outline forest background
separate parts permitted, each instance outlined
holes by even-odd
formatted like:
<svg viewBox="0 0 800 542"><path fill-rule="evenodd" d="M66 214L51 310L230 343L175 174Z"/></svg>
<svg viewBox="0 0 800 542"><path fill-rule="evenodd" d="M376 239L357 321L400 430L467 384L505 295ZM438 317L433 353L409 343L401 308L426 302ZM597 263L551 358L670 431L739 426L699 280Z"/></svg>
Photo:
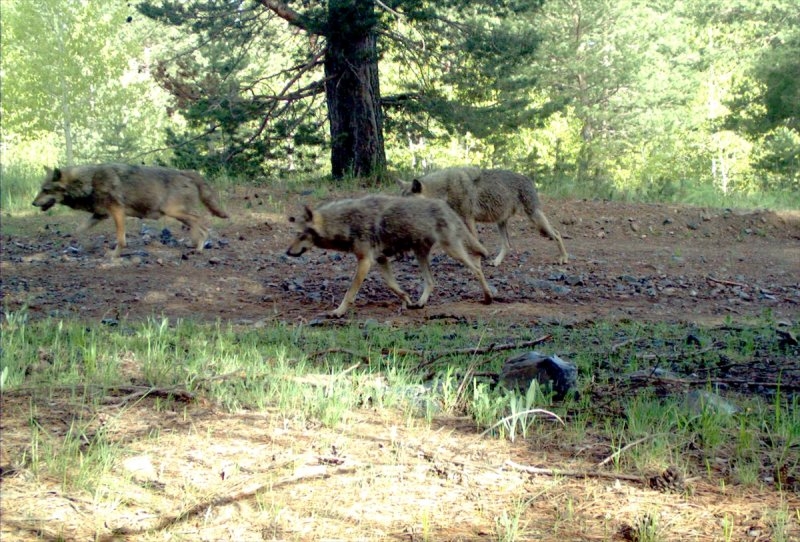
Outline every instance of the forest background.
<svg viewBox="0 0 800 542"><path fill-rule="evenodd" d="M403 175L464 163L509 168L534 175L541 189L556 195L721 204L800 207L800 8L795 0L657 0L645 3L631 0L462 1L384 0L173 2L149 3L66 0L2 0L2 203L5 210L28 205L45 166L114 161L197 168L215 180L266 184L285 179L326 178L335 183L351 177L382 179L388 170Z"/></svg>

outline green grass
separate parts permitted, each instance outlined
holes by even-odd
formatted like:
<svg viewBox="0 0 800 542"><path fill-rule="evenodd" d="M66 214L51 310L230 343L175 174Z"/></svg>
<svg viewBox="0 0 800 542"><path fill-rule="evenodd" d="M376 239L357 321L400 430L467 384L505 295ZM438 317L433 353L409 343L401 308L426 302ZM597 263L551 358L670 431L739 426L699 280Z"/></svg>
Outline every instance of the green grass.
<svg viewBox="0 0 800 542"><path fill-rule="evenodd" d="M605 199L622 201L659 202L684 204L717 208L747 208L800 209L800 193L789 191L744 193L736 192L725 195L713 186L693 181L671 182L668 186L655 189L647 183L637 188L628 189L583 182L576 179L560 178L556 179L542 178L538 183L540 192L550 197L576 199ZM332 182L330 177L322 174L287 179L245 178L228 174L219 174L208 179L216 188L224 192L240 186L258 187L267 184L274 189L277 185L290 192L308 194L317 199L325 199L335 191L381 191L396 192L395 174L390 174L381 179L367 179L348 177ZM32 211L31 205L44 177L43 169L38 157L16 158L12 156L0 163L0 209L7 214L18 214ZM281 201L267 201L268 206L284 213L283 205ZM406 179L419 172L402 171L399 176Z"/></svg>
<svg viewBox="0 0 800 542"><path fill-rule="evenodd" d="M44 178L44 169L40 166L34 166L26 162L14 162L8 163L4 161L0 165L0 208L5 215L35 210L31 204L37 193Z"/></svg>
<svg viewBox="0 0 800 542"><path fill-rule="evenodd" d="M752 343L768 357L794 354L782 351L768 319L753 327L702 329L670 324L604 323L574 328L432 323L416 327L381 329L370 323L325 327L281 324L258 329L162 319L106 325L68 320L29 320L25 312L11 312L2 321L1 392L30 394L30 445L23 460L35 473L47 472L69 485L93 488L119 452L119 445L109 441L90 413L101 397L151 388L161 390L156 408L167 408L182 391L229 409L277 409L293 418L336 428L355 410L362 408L401 411L409 424L428 423L440 416L470 416L476 428L501 438L580 443L587 435L608 445L611 467L621 471L654 472L673 464L688 474L718 478L712 467L722 461L731 467L724 477L729 482L760 485L759 473L764 469L783 466L796 476L800 467L795 449L800 445L800 407L796 394L790 398L778 391L770 397L732 393L726 398L740 409L736 415L722 412L710 405L691 405L680 390L665 395L661 388L626 384L617 377L658 363L686 379L711 372L723 360L739 360ZM529 340L546 332L555 337L539 351L557 353L579 365L579 396L555 404L536 384L521 392L507 390L472 372L498 371L506 356L495 356L482 363L479 356L451 355L420 369L426 353L446 352L481 344ZM38 421L38 410L55 395L68 396L83 414L73 419L65 436L51 435ZM696 352L684 339L689 333L719 347ZM514 532L514 513L498 520L498 529ZM556 424L546 410L559 417L566 425ZM718 394L710 384L694 387ZM656 353L644 363L640 352Z"/></svg>

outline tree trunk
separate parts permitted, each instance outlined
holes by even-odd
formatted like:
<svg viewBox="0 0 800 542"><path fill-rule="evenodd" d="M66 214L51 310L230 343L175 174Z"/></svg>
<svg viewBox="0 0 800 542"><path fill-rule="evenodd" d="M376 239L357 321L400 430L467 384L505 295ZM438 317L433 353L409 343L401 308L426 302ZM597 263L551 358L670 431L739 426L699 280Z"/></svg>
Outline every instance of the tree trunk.
<svg viewBox="0 0 800 542"><path fill-rule="evenodd" d="M383 120L380 102L377 49L376 24L373 0L330 0L327 39L327 52L325 60L326 90L331 140L331 164L333 177L338 179L350 174L356 176L369 176L381 173L386 167L383 134Z"/></svg>
<svg viewBox="0 0 800 542"><path fill-rule="evenodd" d="M69 100L70 93L68 88L69 80L65 75L60 80L59 96L62 115L62 122L65 144L65 165L72 166L74 162L73 141L71 126L71 110ZM59 16L53 14L54 25L54 29L57 41L59 53L62 57L66 58L64 32L61 21Z"/></svg>

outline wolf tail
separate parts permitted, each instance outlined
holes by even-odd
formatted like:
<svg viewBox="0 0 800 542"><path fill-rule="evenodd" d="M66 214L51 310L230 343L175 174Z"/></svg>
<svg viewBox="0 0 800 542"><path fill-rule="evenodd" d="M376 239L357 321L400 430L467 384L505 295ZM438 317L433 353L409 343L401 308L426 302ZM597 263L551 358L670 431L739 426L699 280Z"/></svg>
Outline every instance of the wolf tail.
<svg viewBox="0 0 800 542"><path fill-rule="evenodd" d="M222 218L229 218L229 216L221 207L213 190L208 185L203 177L199 173L192 171L186 171L185 174L195 181L199 194L200 199L213 215Z"/></svg>

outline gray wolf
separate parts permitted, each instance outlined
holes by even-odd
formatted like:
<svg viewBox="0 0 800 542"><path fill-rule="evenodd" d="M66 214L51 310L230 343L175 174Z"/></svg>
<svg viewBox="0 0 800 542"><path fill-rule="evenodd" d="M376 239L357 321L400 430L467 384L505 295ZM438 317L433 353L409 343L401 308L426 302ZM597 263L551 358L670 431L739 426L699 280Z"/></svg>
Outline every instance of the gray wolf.
<svg viewBox="0 0 800 542"><path fill-rule="evenodd" d="M113 218L116 228L116 246L111 255L116 258L126 245L125 216L152 219L157 219L163 216L173 217L189 227L191 236L198 251L202 250L209 231L202 223L201 218L194 210L201 201L213 215L228 219L228 214L221 208L215 195L201 175L194 171L120 164L101 164L50 169L45 167L47 173L40 191L32 203L45 211L58 203L92 214L78 232L85 231L108 217Z"/></svg>
<svg viewBox="0 0 800 542"><path fill-rule="evenodd" d="M337 317L343 316L352 304L373 263L377 263L382 276L390 290L400 298L406 308L421 308L425 306L434 287L429 258L432 249L438 246L454 259L460 261L476 275L484 292L483 303L488 304L492 302L491 290L480 267L480 257L489 255L487 251L467 229L462 220L442 200L372 195L354 199L343 199L330 202L313 209L306 207L298 234L287 250L288 256L299 256L312 247L352 253L357 257L357 268L352 282L341 303L330 315ZM424 289L418 301L413 304L409 295L397 284L388 258L411 251L416 256L424 282Z"/></svg>
<svg viewBox="0 0 800 542"><path fill-rule="evenodd" d="M559 232L552 227L541 209L541 204L533 180L524 175L503 169L482 169L466 166L448 168L434 172L408 182L398 181L404 196L418 196L441 199L447 202L465 222L471 233L477 237L476 222L495 223L501 238L501 249L492 263L495 267L500 265L510 248L507 226L507 222L518 210L522 210L538 228L540 232L558 243L560 253L558 263L565 264L568 260L568 255Z"/></svg>

